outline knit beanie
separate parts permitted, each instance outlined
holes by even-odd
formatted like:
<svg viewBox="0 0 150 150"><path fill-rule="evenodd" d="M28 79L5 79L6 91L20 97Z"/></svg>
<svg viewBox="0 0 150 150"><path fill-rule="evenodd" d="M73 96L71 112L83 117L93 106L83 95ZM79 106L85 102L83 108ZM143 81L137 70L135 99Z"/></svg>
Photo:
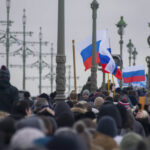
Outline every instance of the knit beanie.
<svg viewBox="0 0 150 150"><path fill-rule="evenodd" d="M33 128L24 128L22 129L17 131L13 136L10 143L11 148L18 149L16 148L21 149L30 148L35 145L34 142L36 139L40 138L45 137L44 133L37 129Z"/></svg>
<svg viewBox="0 0 150 150"><path fill-rule="evenodd" d="M105 117L102 117L99 121L97 128L97 132L98 130L99 132L104 134L113 138L114 137L117 135L117 131L118 132L116 123L112 117L108 116L103 116Z"/></svg>
<svg viewBox="0 0 150 150"><path fill-rule="evenodd" d="M29 117L22 119L16 123L16 129L19 130L23 128L30 127L35 128L41 130L44 134L46 130L45 127L44 123L39 117L33 116L31 117Z"/></svg>
<svg viewBox="0 0 150 150"><path fill-rule="evenodd" d="M88 89L85 89L82 94L82 96L88 95L89 97L90 93Z"/></svg>
<svg viewBox="0 0 150 150"><path fill-rule="evenodd" d="M7 67L3 65L2 65L0 69L0 79L3 79L10 80L10 73Z"/></svg>
<svg viewBox="0 0 150 150"><path fill-rule="evenodd" d="M51 139L47 145L47 148L50 150L88 150L88 149L85 143L80 136L78 136L76 132L70 128L59 128L55 133L55 134L52 140Z"/></svg>
<svg viewBox="0 0 150 150"><path fill-rule="evenodd" d="M120 144L120 150L134 150L140 141L142 141L142 137L140 135L133 132L130 132L126 134L123 138Z"/></svg>
<svg viewBox="0 0 150 150"><path fill-rule="evenodd" d="M118 104L123 105L127 110L130 109L130 105L127 97L125 96L121 97L121 98L118 103Z"/></svg>
<svg viewBox="0 0 150 150"><path fill-rule="evenodd" d="M91 144L92 136L86 127L83 121L79 120L81 121L76 122L73 127L77 133L85 142L89 149L91 149Z"/></svg>
<svg viewBox="0 0 150 150"><path fill-rule="evenodd" d="M70 108L68 104L64 102L58 102L55 108L55 117L58 127L66 127L64 126L69 127L71 127L73 125L74 121L74 117L73 113Z"/></svg>

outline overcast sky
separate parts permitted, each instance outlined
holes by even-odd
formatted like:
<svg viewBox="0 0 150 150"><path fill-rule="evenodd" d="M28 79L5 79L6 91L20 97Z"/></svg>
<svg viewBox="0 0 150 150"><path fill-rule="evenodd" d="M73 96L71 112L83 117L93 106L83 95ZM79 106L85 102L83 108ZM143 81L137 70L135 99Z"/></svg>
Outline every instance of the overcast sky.
<svg viewBox="0 0 150 150"><path fill-rule="evenodd" d="M150 55L150 50L147 43L147 38L150 33L150 29L148 26L148 22L150 22L150 10L149 8L150 4L150 0L98 0L99 6L97 13L97 30L108 29L110 37L110 41L113 54L119 54L119 36L117 33L117 28L115 24L120 20L120 16L124 16L124 19L127 24L123 38L124 40L123 52L123 56L124 66L128 66L128 54L126 45L131 38L137 50L138 54L136 64L139 65L144 64L146 69L147 67L145 60L145 56ZM11 27L11 31L22 31L22 21L23 9L26 8L27 23L26 30L35 32L32 37L27 37L27 41L38 41L39 27L42 26L43 37L43 41L47 41L54 43L54 51L57 52L57 26L58 0L11 0L10 19L14 21ZM65 48L67 60L66 64L72 64L72 40L75 39L76 46L83 40L88 36L92 34L92 11L90 7L92 0L65 0ZM76 50L76 55L77 75L80 77L78 81L78 85L82 85L86 83L87 78L91 73L89 69L85 73L80 52ZM16 68L10 68L11 76L11 81L18 89L22 89L22 69ZM32 95L38 95L38 80L30 80L26 82L26 88L30 91ZM0 5L0 20L6 20L6 0L1 0ZM18 56L10 58L10 64L22 64L22 58ZM27 68L27 76L38 76L38 70ZM27 64L31 64L39 58L30 56L27 59ZM102 80L102 73L98 71L98 88L101 84ZM43 52L50 52L50 44L42 48ZM35 51L39 51L39 46L38 45L34 46L27 46L31 49ZM17 45L11 47L10 49L11 53L21 47ZM5 57L0 57L0 65L5 64ZM50 61L50 56L48 56L43 58L48 64ZM50 81L45 79L42 84L45 85L49 85ZM49 69L43 69L43 76L49 72ZM50 93L50 89L42 89L42 92ZM5 52L5 47L1 45L0 48L1 48L0 52ZM0 25L0 30L6 30L6 26ZM17 36L18 39L22 40L22 36ZM66 72L66 76L68 76L68 72ZM73 86L73 80L72 83Z"/></svg>

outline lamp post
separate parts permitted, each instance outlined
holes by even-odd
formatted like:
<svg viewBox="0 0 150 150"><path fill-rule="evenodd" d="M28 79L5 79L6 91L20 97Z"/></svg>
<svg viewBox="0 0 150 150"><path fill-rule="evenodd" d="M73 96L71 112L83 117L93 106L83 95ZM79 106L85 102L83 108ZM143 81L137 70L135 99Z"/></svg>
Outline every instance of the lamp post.
<svg viewBox="0 0 150 150"><path fill-rule="evenodd" d="M150 56L147 56L146 59L148 70L148 74L147 83L147 87L150 91ZM147 40L149 47L150 45L150 36L148 36ZM149 28L150 27L150 23L148 23Z"/></svg>
<svg viewBox="0 0 150 150"><path fill-rule="evenodd" d="M56 95L55 99L57 102L63 100L65 100L66 79L65 76L66 71L65 64L66 60L65 51L65 23L64 19L65 21L64 14L64 0L58 0L58 30L57 45L57 49L56 64L57 62L56 71L56 91L57 95Z"/></svg>
<svg viewBox="0 0 150 150"><path fill-rule="evenodd" d="M39 39L39 94L41 94L42 78L42 43L41 45L42 41L42 29L40 26Z"/></svg>
<svg viewBox="0 0 150 150"><path fill-rule="evenodd" d="M53 91L53 81L55 73L54 75L53 71L53 59L54 55L53 50L53 43L51 43L51 72L50 76L51 86L51 94Z"/></svg>
<svg viewBox="0 0 150 150"><path fill-rule="evenodd" d="M24 91L26 86L25 85L26 81L25 83L26 77L26 73L25 75L26 71L26 34L25 36L26 28L26 21L25 8L23 11L23 16L22 20L23 24L23 87Z"/></svg>
<svg viewBox="0 0 150 150"><path fill-rule="evenodd" d="M148 70L148 82L146 83L148 83L147 87L150 91L150 56L147 56L146 59Z"/></svg>
<svg viewBox="0 0 150 150"><path fill-rule="evenodd" d="M129 56L129 66L131 66L131 61L132 57L131 57L133 52L133 48L134 46L131 40L132 39L129 39L129 43L127 45Z"/></svg>
<svg viewBox="0 0 150 150"><path fill-rule="evenodd" d="M123 58L122 57L123 53L122 55L123 51L122 53L123 47L123 39L124 29L127 25L123 19L123 16L121 16L120 20L116 25L118 28L118 33L120 36L120 41L119 42L120 46L120 50L121 62L120 69L122 73L123 63ZM120 87L122 87L122 82L120 79Z"/></svg>
<svg viewBox="0 0 150 150"><path fill-rule="evenodd" d="M6 66L9 67L9 44L10 46L9 41L9 36L10 32L9 28L10 24L9 16L10 12L10 0L6 0L7 16L7 21L6 34Z"/></svg>
<svg viewBox="0 0 150 150"><path fill-rule="evenodd" d="M133 59L133 66L135 66L136 65L135 60L136 62L136 57L138 53L136 50L136 49L135 47L133 53L132 51Z"/></svg>
<svg viewBox="0 0 150 150"><path fill-rule="evenodd" d="M97 10L99 6L98 2L95 0L93 0L92 4L91 2L92 14L93 22L92 41L92 60L91 75L91 93L95 93L97 89L97 70L96 57L97 59L96 55L97 57L96 50L96 22L97 14Z"/></svg>

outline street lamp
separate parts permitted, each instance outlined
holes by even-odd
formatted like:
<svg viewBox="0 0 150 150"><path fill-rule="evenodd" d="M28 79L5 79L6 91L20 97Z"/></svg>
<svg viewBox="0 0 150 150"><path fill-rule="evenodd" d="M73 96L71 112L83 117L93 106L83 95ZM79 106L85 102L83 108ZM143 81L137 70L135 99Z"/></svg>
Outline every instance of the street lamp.
<svg viewBox="0 0 150 150"><path fill-rule="evenodd" d="M148 70L148 79L147 79L148 81L147 84L148 82L147 87L150 91L150 56L147 56L146 59Z"/></svg>
<svg viewBox="0 0 150 150"><path fill-rule="evenodd" d="M96 22L97 14L97 10L99 6L98 2L95 0L93 0L92 4L91 2L92 14L93 22L92 37L92 60L91 75L91 88L90 86L91 90L91 93L95 93L97 89L97 70L96 57L97 59L96 54L97 56L96 51Z"/></svg>
<svg viewBox="0 0 150 150"><path fill-rule="evenodd" d="M9 30L10 22L9 18L10 10L10 0L6 0L7 16L7 21L6 34L6 66L9 67L9 44L10 46L9 41L9 37L10 31Z"/></svg>
<svg viewBox="0 0 150 150"><path fill-rule="evenodd" d="M41 45L42 41L42 29L40 26L39 39L39 43L40 41L39 48L40 49L39 56L39 94L41 94L42 78L42 43Z"/></svg>
<svg viewBox="0 0 150 150"><path fill-rule="evenodd" d="M147 87L150 91L150 56L147 56L146 59L148 70L148 76L147 83ZM150 34L147 39L148 44L150 47ZM150 27L150 23L148 23L149 28Z"/></svg>
<svg viewBox="0 0 150 150"><path fill-rule="evenodd" d="M26 87L25 82L26 84L26 34L25 36L26 28L26 13L25 15L26 12L24 8L23 11L23 15L22 19L23 25L23 57L22 55L23 59L23 89L24 91Z"/></svg>
<svg viewBox="0 0 150 150"><path fill-rule="evenodd" d="M64 9L65 1L63 0L58 0L58 28L57 45L57 49L56 64L57 62L56 71L56 91L57 95L56 95L55 99L57 102L60 101L67 99L65 98L66 82L66 76L65 78L66 71L65 64L66 60L65 51L65 7Z"/></svg>
<svg viewBox="0 0 150 150"><path fill-rule="evenodd" d="M129 56L129 66L131 66L131 60L132 56L131 58L133 52L133 48L134 46L131 40L132 39L129 39L129 43L127 45Z"/></svg>
<svg viewBox="0 0 150 150"><path fill-rule="evenodd" d="M135 47L133 53L132 51L133 59L133 66L137 65L135 64L136 56L138 53L136 50L136 49Z"/></svg>
<svg viewBox="0 0 150 150"><path fill-rule="evenodd" d="M116 25L118 28L118 33L120 36L120 41L119 42L120 46L120 50L121 62L122 60L120 67L120 69L122 72L123 64L122 52L123 48L123 39L124 29L127 25L123 19L123 16L121 16L120 20ZM120 87L122 87L122 82L120 79Z"/></svg>
<svg viewBox="0 0 150 150"><path fill-rule="evenodd" d="M6 7L9 8L10 8L10 0L6 0Z"/></svg>

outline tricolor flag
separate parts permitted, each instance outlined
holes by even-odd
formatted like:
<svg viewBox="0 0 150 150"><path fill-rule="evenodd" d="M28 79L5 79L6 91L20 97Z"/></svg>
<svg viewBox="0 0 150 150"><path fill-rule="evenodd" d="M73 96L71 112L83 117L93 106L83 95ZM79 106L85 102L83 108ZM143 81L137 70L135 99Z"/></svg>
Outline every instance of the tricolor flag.
<svg viewBox="0 0 150 150"><path fill-rule="evenodd" d="M101 63L103 71L106 73L110 73L114 75L119 79L122 80L122 76L121 72L118 68L115 62L112 57L110 49L109 40L107 30L102 30L97 32L96 53L97 51L97 61L96 59L97 64L100 63ZM92 36L90 36L81 43L80 44L78 48L81 52L80 54L81 54L85 68L85 71L90 68L91 68L92 62Z"/></svg>
<svg viewBox="0 0 150 150"><path fill-rule="evenodd" d="M85 71L91 68L92 62L92 36L90 36L87 38L79 44L78 48L82 57L85 68ZM100 42L101 42L103 38L103 34L100 33L103 31L99 31L98 33L97 31L97 39L96 46L97 58L96 63L98 64L100 63L99 52Z"/></svg>
<svg viewBox="0 0 150 150"><path fill-rule="evenodd" d="M99 53L100 61L102 68L105 73L110 73L112 74L117 78L121 80L122 80L122 74L120 70L117 66L111 54L111 51L109 43L109 39L107 30L104 30L103 33L103 39L101 43L100 44L100 48Z"/></svg>
<svg viewBox="0 0 150 150"><path fill-rule="evenodd" d="M126 83L136 82L141 81L145 81L145 68L142 64L141 66L130 66L123 69L123 82Z"/></svg>

